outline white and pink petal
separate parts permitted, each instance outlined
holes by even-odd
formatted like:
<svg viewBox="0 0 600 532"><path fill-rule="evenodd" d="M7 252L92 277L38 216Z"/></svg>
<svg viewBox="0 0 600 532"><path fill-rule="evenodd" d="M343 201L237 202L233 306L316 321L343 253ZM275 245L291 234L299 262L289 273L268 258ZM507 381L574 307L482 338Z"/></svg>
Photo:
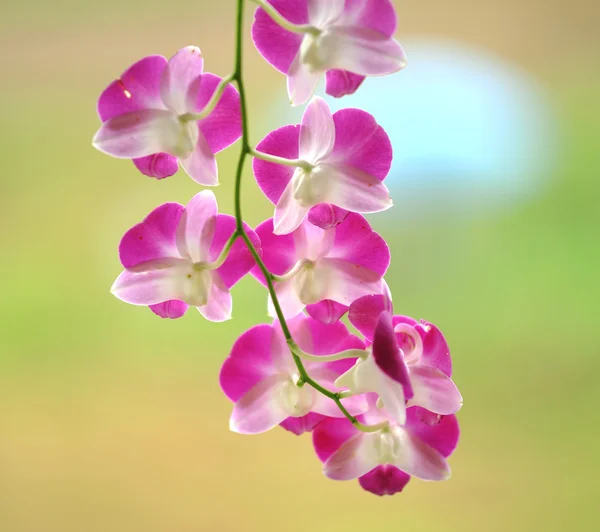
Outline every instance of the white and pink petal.
<svg viewBox="0 0 600 532"><path fill-rule="evenodd" d="M177 247L181 256L189 259L193 262L207 261L209 258L210 247L212 242L215 230L218 208L216 199L214 193L208 190L203 190L194 196L187 205L178 225L176 236Z"/></svg>
<svg viewBox="0 0 600 532"><path fill-rule="evenodd" d="M452 380L442 371L432 366L420 365L409 366L409 373L414 395L409 402L409 406L416 405L424 408L434 413L444 415L455 414L461 407L463 402L462 397L458 389Z"/></svg>
<svg viewBox="0 0 600 532"><path fill-rule="evenodd" d="M230 420L230 429L234 432L245 434L256 434L268 431L276 426L289 417L284 404L280 399L287 385L287 380L280 375L272 375L260 381L236 402Z"/></svg>
<svg viewBox="0 0 600 532"><path fill-rule="evenodd" d="M167 107L179 115L189 112L196 112L196 93L197 89L193 86L198 77L203 73L203 60L200 49L194 46L188 46L179 50L168 62L162 74L160 87L162 100Z"/></svg>
<svg viewBox="0 0 600 532"><path fill-rule="evenodd" d="M231 319L232 307L232 298L229 291L216 271L206 273L210 273L211 279L210 287L207 294L206 303L202 305L195 305L202 316L208 320L214 322L222 322Z"/></svg>
<svg viewBox="0 0 600 532"><path fill-rule="evenodd" d="M126 114L117 116L106 121L97 132L93 140L93 144L98 150L118 158L139 158L163 152L179 157L186 157L193 151L198 135L197 125L193 124L182 124L177 117L170 110L156 109L140 109Z"/></svg>

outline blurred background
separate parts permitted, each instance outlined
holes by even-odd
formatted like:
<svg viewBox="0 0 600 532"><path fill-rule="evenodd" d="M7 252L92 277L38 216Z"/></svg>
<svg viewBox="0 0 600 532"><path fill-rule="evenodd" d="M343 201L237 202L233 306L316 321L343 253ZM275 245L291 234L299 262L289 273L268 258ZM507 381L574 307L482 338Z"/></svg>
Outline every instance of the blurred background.
<svg viewBox="0 0 600 532"><path fill-rule="evenodd" d="M157 205L169 200L186 204L198 188L183 172L161 182L140 175L130 162L105 157L90 146L99 122L94 108L100 91L134 61L153 52L169 56L188 43L202 47L206 70L225 76L232 68L234 1L76 0L24 0L0 5L1 126L0 239L2 247L0 325L0 528L3 532L340 531L378 530L435 531L590 531L600 529L596 507L600 493L597 458L600 352L597 341L600 199L600 5L596 0L398 1L399 39L406 47L410 65L396 76L369 80L354 97L331 103L335 108L357 104L373 113L391 136L397 156L388 182L397 207L370 220L390 243L393 259L388 275L398 312L437 323L448 339L465 405L459 414L463 439L450 461L454 474L449 482L433 484L413 480L401 496L378 498L361 490L356 482L336 483L323 478L308 436L298 438L279 429L260 436L245 437L228 432L229 403L218 387L218 369L238 334L266 318L266 292L249 278L234 288L234 321L211 325L193 311L178 321L161 320L146 309L125 305L110 295L109 288L120 270L116 249L122 234ZM301 111L287 107L284 78L261 59L248 38L252 8L247 8L245 76L250 100L250 134L255 143L274 127L298 121ZM243 201L246 221L253 225L272 215L272 207L260 194L246 164ZM232 212L232 180L238 145L219 155L221 185L216 191L221 211Z"/></svg>

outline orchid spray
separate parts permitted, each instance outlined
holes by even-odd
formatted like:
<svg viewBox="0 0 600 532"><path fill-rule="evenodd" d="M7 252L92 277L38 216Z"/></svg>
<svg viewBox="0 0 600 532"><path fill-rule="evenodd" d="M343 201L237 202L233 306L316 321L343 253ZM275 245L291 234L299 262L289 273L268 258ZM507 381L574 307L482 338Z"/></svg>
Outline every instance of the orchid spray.
<svg viewBox="0 0 600 532"><path fill-rule="evenodd" d="M160 180L174 174L180 165L197 184L214 187L219 181L215 154L242 138L235 178L234 216L219 213L215 194L203 189L185 206L171 202L159 206L123 236L118 250L123 269L111 290L123 302L148 307L161 318L180 318L192 305L207 320L218 322L232 318L231 287L249 273L267 288L269 297L265 311L276 321L253 327L238 338L220 370L221 388L234 405L230 421L231 431L254 435L280 426L297 435L312 431L314 447L326 476L337 481L357 479L364 489L378 495L399 493L412 476L431 481L447 479L451 473L446 459L458 444L459 431L455 414L463 400L451 377L450 353L444 337L435 325L393 313L391 293L384 279L391 259L386 241L370 227L363 215L388 210L393 204L384 182L392 164L392 148L387 134L367 111L349 108L332 113L324 100L312 95L322 75L326 79L326 93L337 98L357 91L366 76L387 75L401 70L406 64L403 48L393 37L397 18L390 0L258 0L251 35L260 55L285 75L291 105L307 104L300 124L280 127L255 146L250 145L247 107L242 70L244 0L237 0L234 69L224 78L204 71L204 58L196 46L183 47L170 60L156 54L137 61L106 88L99 98L98 111L102 124L93 141L95 148L115 157L130 159L143 174ZM274 205L273 216L253 230L243 222L241 184L246 159L253 158L253 173L261 190ZM340 319L346 314L358 333L352 333Z"/></svg>

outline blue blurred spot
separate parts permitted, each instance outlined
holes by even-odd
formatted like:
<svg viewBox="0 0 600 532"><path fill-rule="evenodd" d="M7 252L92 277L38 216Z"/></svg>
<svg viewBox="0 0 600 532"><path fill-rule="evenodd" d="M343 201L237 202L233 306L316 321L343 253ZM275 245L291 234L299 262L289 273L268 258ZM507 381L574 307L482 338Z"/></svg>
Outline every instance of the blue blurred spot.
<svg viewBox="0 0 600 532"><path fill-rule="evenodd" d="M520 68L483 51L452 42L403 41L409 61L406 70L391 76L367 79L356 94L339 99L326 97L333 111L346 107L359 107L373 114L390 136L394 149L394 160L392 170L386 181L396 204L402 208L395 212L413 213L437 209L466 212L495 205L512 204L517 200L529 197L538 190L552 169L555 128L550 107L543 91L533 78Z"/></svg>

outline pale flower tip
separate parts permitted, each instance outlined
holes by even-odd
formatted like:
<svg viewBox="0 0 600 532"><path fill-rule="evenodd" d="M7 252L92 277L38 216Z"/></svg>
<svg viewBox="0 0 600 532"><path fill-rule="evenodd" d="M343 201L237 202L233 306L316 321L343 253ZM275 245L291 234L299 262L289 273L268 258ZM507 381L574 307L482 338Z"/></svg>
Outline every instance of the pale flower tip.
<svg viewBox="0 0 600 532"><path fill-rule="evenodd" d="M452 474L451 470L449 466L447 466L446 470L442 479L443 480L448 480L451 478Z"/></svg>
<svg viewBox="0 0 600 532"><path fill-rule="evenodd" d="M233 418L230 418L229 423L229 429L230 431L238 434L242 434L243 432L239 430L239 428Z"/></svg>
<svg viewBox="0 0 600 532"><path fill-rule="evenodd" d="M196 54L200 56L202 55L199 47L192 45L190 45L185 47L181 50L179 51L191 53L192 54Z"/></svg>

